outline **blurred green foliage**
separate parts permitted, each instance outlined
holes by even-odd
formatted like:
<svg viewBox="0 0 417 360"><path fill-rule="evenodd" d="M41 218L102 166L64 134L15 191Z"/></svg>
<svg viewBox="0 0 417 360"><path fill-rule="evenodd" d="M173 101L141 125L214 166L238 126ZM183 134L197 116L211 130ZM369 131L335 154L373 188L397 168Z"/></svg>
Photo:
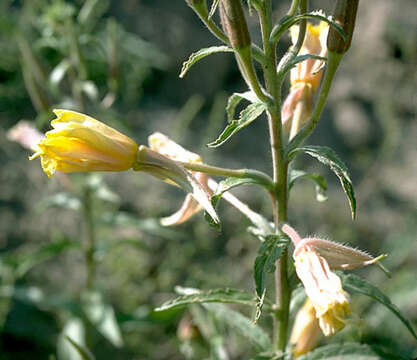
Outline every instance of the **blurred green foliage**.
<svg viewBox="0 0 417 360"><path fill-rule="evenodd" d="M142 144L151 132L160 130L210 162L232 167L250 167L270 171L266 124L260 120L221 150L209 150L202 145L215 139L225 124L224 106L229 93L244 89L230 53L215 55L194 66L183 80L178 79L182 61L199 48L219 44L203 28L184 1L25 0L1 0L0 7L0 196L0 359L82 359L84 347L99 359L249 359L257 345L249 341L254 335L232 331L248 320L241 315L222 316L225 305L198 305L161 312L152 310L173 296L175 285L202 288L232 287L254 292L252 268L259 243L245 231L249 223L234 210L220 204L223 227L221 235L207 226L202 215L177 228L162 228L156 219L178 209L184 194L141 174L128 173L46 179L37 162L27 163L28 151L6 138L7 130L21 120L28 119L41 130L48 130L53 108L68 108L83 111L129 134ZM363 270L369 280L380 286L413 324L417 325L416 235L417 231L416 89L417 32L415 1L369 0L361 3L352 47L339 69L323 119L310 142L334 147L352 171L358 202L358 218L352 223L344 197L334 176L305 157L297 161L305 167L328 178L328 203L315 202L314 187L308 181L295 184L290 207L290 221L305 233L329 234L332 239L368 249L372 254L389 253L386 263L394 275L389 281L376 268ZM353 296L354 308L362 323L352 325L329 341L334 342L358 341L384 347L404 358L417 357L416 342L398 320L381 305L357 295ZM94 285L86 289L83 198L86 188L91 193L92 215L95 226ZM235 193L259 212L269 213L268 198L254 190ZM287 2L276 3L277 16L287 12ZM316 1L310 7L331 8L331 1ZM250 31L257 40L256 20L249 16ZM253 310L233 306L251 319ZM266 329L272 325L266 316L259 321Z"/></svg>

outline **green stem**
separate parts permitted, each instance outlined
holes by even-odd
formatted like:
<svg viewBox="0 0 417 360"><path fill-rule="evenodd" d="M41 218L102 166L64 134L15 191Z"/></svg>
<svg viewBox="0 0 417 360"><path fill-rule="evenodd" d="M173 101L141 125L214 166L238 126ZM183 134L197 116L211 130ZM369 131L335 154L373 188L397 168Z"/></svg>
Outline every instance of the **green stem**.
<svg viewBox="0 0 417 360"><path fill-rule="evenodd" d="M273 171L274 190L271 194L273 205L273 212L275 231L278 232L278 223L287 221L287 176L288 168L284 156L284 151L282 133L280 95L281 81L277 76L276 67L277 63L276 54L276 43L270 40L270 36L272 28L271 19L272 7L271 0L265 0L264 7L257 9L259 13L266 61L263 67L264 74L267 91L272 95L273 103L267 108ZM287 340L289 312L289 306L288 275L287 269L288 257L288 251L285 250L276 264L275 279L276 304L277 310L274 315L273 323L274 327L274 344L277 350L285 351Z"/></svg>
<svg viewBox="0 0 417 360"><path fill-rule="evenodd" d="M319 120L326 102L328 94L330 90L333 79L343 55L338 53L333 52L329 52L328 55L327 65L317 102L309 121L299 132L292 140L289 144L287 152L288 153L297 147L310 136L310 135L314 130Z"/></svg>
<svg viewBox="0 0 417 360"><path fill-rule="evenodd" d="M94 258L95 246L95 234L93 216L92 202L91 189L86 183L85 185L83 197L83 211L85 226L85 232L84 255L85 259L87 276L86 281L86 288L91 289L94 283L95 269L95 262Z"/></svg>
<svg viewBox="0 0 417 360"><path fill-rule="evenodd" d="M251 178L257 181L264 186L269 189L273 189L273 182L271 178L267 175L259 171L250 169L230 169L213 166L202 164L183 162L177 161L177 163L187 169L192 171L196 171L208 174L226 177L245 178Z"/></svg>

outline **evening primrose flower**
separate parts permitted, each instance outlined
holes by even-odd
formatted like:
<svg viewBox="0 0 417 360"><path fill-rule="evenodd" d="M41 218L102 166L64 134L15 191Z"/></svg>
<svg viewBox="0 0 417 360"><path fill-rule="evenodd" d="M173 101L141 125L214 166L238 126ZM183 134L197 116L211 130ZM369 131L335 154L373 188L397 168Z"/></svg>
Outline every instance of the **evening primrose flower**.
<svg viewBox="0 0 417 360"><path fill-rule="evenodd" d="M54 129L46 133L44 138L35 146L35 153L30 157L30 161L40 155L43 171L50 177L58 170L68 173L73 172L106 171L122 171L130 169L135 163L138 151L138 146L133 140L101 122L89 116L74 111L57 109L53 111L58 117L50 123Z"/></svg>
<svg viewBox="0 0 417 360"><path fill-rule="evenodd" d="M284 129L288 132L291 128L293 137L300 127L306 123L312 111L313 105L313 97L320 84L322 73L323 61L316 59L308 59L297 64L290 72L290 81L291 85L289 93L283 104L282 111L282 121ZM307 25L305 37L303 44L298 55L303 55L310 54L325 57L327 53L326 41L328 30L328 24L325 22L320 22L320 24L315 26L309 23ZM294 25L290 30L292 42L295 45L298 39L299 27ZM297 115L297 107L300 112Z"/></svg>
<svg viewBox="0 0 417 360"><path fill-rule="evenodd" d="M295 246L293 256L296 273L303 284L307 295L313 306L321 329L325 336L330 336L343 329L347 322L346 318L351 313L349 295L343 290L342 283L338 275L331 271L331 269L352 269L368 265L375 263L386 255L375 258L362 251L348 247L348 246L317 238L306 238L302 239L294 229L287 224L282 227L282 231L289 236Z"/></svg>

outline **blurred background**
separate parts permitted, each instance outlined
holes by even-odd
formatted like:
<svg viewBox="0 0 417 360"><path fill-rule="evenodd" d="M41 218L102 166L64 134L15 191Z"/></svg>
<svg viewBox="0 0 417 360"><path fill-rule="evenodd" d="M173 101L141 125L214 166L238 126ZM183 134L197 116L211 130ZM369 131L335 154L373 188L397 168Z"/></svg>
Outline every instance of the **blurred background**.
<svg viewBox="0 0 417 360"><path fill-rule="evenodd" d="M26 0L0 0L0 359L81 359L80 355L66 339L65 335L89 349L99 359L192 359L215 358L216 348L223 346L227 359L249 358L254 349L224 322L199 307L158 313L152 309L174 296L175 285L205 289L231 286L254 292L252 269L259 242L246 231L249 222L223 201L218 208L224 228L220 233L206 225L202 212L184 225L163 229L157 220L179 209L185 194L142 173L129 172L45 177L38 160L28 162L31 151L23 147L22 130L33 126L42 132L49 130L53 107L82 111L122 131L144 145L152 132L161 131L188 149L201 155L210 164L234 168L250 167L271 173L266 120L261 118L219 149L209 149L204 145L216 138L226 123L224 107L230 94L246 90L231 54L211 55L194 66L183 80L178 78L182 62L198 49L219 44L184 1L152 0ZM384 263L394 274L389 280L375 267L358 272L383 289L417 328L417 146L417 21L416 1L369 0L361 2L353 43L339 69L322 119L309 143L333 147L351 171L358 201L358 218L352 223L348 203L335 175L309 158L298 158L298 168L317 172L328 178L328 202L316 202L314 186L307 181L295 185L290 200L290 221L303 235L314 234L364 249L374 255L389 253ZM386 309L362 297L353 296L354 311L362 319L333 338L321 342L354 340L387 345L395 352L410 358L417 356L416 344L403 325ZM235 190L233 194L267 217L271 212L269 198L256 187ZM310 8L332 13L332 0L310 1ZM259 43L260 37L255 14L247 16L253 40ZM274 1L276 20L287 12L290 1ZM291 45L286 36L279 44L280 55ZM261 326L271 327L268 318L261 318Z"/></svg>

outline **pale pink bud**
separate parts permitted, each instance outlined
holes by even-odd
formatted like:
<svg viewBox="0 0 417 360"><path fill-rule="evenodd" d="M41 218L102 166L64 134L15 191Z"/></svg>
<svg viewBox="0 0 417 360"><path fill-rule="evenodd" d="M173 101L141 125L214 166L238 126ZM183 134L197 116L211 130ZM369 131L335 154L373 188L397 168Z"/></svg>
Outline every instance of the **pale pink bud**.
<svg viewBox="0 0 417 360"><path fill-rule="evenodd" d="M290 339L290 344L292 347L292 352L295 357L299 356L306 353L315 348L320 337L320 330L319 323L316 317L316 312L312 303L308 298L304 304L297 313L293 327Z"/></svg>

